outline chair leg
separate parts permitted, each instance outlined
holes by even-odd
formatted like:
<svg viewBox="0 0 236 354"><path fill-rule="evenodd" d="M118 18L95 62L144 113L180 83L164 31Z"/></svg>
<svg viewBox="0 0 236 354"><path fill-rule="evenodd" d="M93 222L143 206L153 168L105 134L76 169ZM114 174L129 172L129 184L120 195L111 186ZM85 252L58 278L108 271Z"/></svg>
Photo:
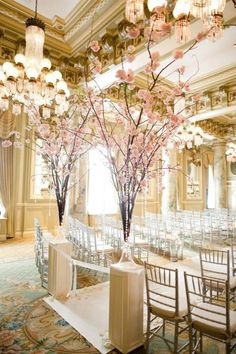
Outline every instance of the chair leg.
<svg viewBox="0 0 236 354"><path fill-rule="evenodd" d="M200 334L200 351L202 354L203 350L203 337L201 332Z"/></svg>
<svg viewBox="0 0 236 354"><path fill-rule="evenodd" d="M231 347L231 343L227 341L225 344L225 352L226 354L230 354L230 353L231 349L230 351Z"/></svg>
<svg viewBox="0 0 236 354"><path fill-rule="evenodd" d="M148 311L147 318L147 327L146 338L145 345L146 353L150 352L149 351L149 344L150 328L150 324L151 314L149 309L146 311Z"/></svg>
<svg viewBox="0 0 236 354"><path fill-rule="evenodd" d="M195 338L193 333L193 329L191 325L189 325L189 353L192 354L194 345L194 340Z"/></svg>
<svg viewBox="0 0 236 354"><path fill-rule="evenodd" d="M179 326L177 320L175 323L174 339L174 352L173 350L174 354L176 354L178 351L178 332Z"/></svg>
<svg viewBox="0 0 236 354"><path fill-rule="evenodd" d="M163 319L163 323L162 332L162 336L165 337L165 319Z"/></svg>

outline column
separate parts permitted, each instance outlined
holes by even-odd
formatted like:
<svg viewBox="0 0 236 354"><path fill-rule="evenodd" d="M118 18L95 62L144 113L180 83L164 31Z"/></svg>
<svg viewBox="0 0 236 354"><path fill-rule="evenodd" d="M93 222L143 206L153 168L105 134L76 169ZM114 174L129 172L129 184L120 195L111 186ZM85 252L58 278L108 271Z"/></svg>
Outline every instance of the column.
<svg viewBox="0 0 236 354"><path fill-rule="evenodd" d="M164 188L162 194L162 213L165 213L171 211L176 211L177 209L177 175L175 171L176 170L169 170L165 169L163 170L164 174L162 182ZM177 165L177 150L173 148L168 148L163 154L163 158L165 162L165 163L164 167L169 166L174 169Z"/></svg>
<svg viewBox="0 0 236 354"><path fill-rule="evenodd" d="M226 208L227 206L227 180L226 165L225 146L225 142L218 142L213 145L214 151L214 173L215 195L215 208L217 209L222 208Z"/></svg>

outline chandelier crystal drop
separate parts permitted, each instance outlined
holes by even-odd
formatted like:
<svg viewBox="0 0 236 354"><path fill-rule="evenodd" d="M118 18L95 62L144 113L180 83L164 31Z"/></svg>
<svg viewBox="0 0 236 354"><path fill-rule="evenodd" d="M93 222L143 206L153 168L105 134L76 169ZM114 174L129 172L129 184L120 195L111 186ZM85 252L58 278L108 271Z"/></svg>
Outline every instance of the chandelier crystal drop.
<svg viewBox="0 0 236 354"><path fill-rule="evenodd" d="M179 43L185 43L190 40L190 22L189 18L190 8L190 1L188 0L177 0L173 13L173 15L176 19L175 25L175 29L176 41Z"/></svg>
<svg viewBox="0 0 236 354"><path fill-rule="evenodd" d="M126 0L125 16L128 21L135 24L144 19L144 4L147 5L147 9L149 13L145 22L149 26L152 31L157 32L161 31L164 27L163 25L173 16L175 20L175 35L178 43L183 44L191 40L190 21L192 17L200 19L203 21L203 25L202 32L207 32L207 36L209 39L214 41L221 37L223 30L223 14L226 4L226 0L177 0L173 2L169 2L166 0Z"/></svg>
<svg viewBox="0 0 236 354"><path fill-rule="evenodd" d="M125 16L128 21L135 24L144 19L144 0L126 0Z"/></svg>
<svg viewBox="0 0 236 354"><path fill-rule="evenodd" d="M197 18L203 19L209 14L210 10L210 1L208 0L192 0L191 3L190 7L190 11L193 16Z"/></svg>
<svg viewBox="0 0 236 354"><path fill-rule="evenodd" d="M62 74L57 70L51 71L51 61L43 56L43 51L45 36L45 24L37 18L37 0L36 3L35 17L27 19L26 24L25 40L26 40L25 54L17 53L14 59L16 63L5 62L0 67L0 110L8 110L11 102L12 110L12 114L19 115L21 112L22 106L27 107L33 104L38 108L42 109L43 118L49 118L52 111L60 115L68 109L68 98L70 94L66 83L62 78Z"/></svg>

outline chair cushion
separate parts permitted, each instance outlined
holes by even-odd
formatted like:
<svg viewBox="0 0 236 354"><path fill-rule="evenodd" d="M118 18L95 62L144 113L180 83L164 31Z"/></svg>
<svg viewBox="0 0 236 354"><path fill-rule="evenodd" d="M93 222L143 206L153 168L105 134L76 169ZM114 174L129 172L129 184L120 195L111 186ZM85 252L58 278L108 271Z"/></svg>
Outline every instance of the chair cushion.
<svg viewBox="0 0 236 354"><path fill-rule="evenodd" d="M115 249L111 246L107 245L103 244L105 245L98 245L97 248L97 252L102 253L112 253L114 250Z"/></svg>
<svg viewBox="0 0 236 354"><path fill-rule="evenodd" d="M230 279L230 289L232 289L236 288L236 276L231 276Z"/></svg>
<svg viewBox="0 0 236 354"><path fill-rule="evenodd" d="M197 304L199 308L195 307L192 312L192 321L193 327L199 331L213 336L218 338L223 339L227 338L230 334L226 332L226 326L224 321L226 321L225 309L215 305L208 303L201 302ZM236 333L236 312L230 310L230 329L231 333ZM210 312L210 311L214 311L222 314L222 315ZM216 323L211 321L224 322L222 323ZM196 315L201 316L201 318L196 316Z"/></svg>
<svg viewBox="0 0 236 354"><path fill-rule="evenodd" d="M172 320L177 319L184 319L184 318L188 313L187 303L185 300L184 302L182 298L179 298L179 312L176 316L175 309L169 306L168 305L168 304L173 306L173 300L166 298L163 300L164 299L160 300L166 304L163 304L158 303L152 304L151 302L151 307L150 309L153 314L159 317Z"/></svg>

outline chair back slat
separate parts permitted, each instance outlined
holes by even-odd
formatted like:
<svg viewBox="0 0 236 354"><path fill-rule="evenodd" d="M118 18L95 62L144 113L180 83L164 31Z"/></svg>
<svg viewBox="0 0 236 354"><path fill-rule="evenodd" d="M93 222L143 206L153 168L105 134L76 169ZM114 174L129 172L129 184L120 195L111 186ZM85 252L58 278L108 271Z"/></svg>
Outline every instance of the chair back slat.
<svg viewBox="0 0 236 354"><path fill-rule="evenodd" d="M229 293L229 284L227 280L224 281L220 280L211 279L199 276L188 274L185 272L184 274L187 299L188 306L189 322L194 324L197 321L202 322L206 325L213 327L218 325L224 333L228 333L230 330L229 301L230 298Z"/></svg>
<svg viewBox="0 0 236 354"><path fill-rule="evenodd" d="M145 262L145 274L147 294L147 302L148 306L153 306L158 308L163 306L165 310L169 310L173 311L174 315L177 316L179 311L178 286L178 273L177 269L174 270L150 264Z"/></svg>

